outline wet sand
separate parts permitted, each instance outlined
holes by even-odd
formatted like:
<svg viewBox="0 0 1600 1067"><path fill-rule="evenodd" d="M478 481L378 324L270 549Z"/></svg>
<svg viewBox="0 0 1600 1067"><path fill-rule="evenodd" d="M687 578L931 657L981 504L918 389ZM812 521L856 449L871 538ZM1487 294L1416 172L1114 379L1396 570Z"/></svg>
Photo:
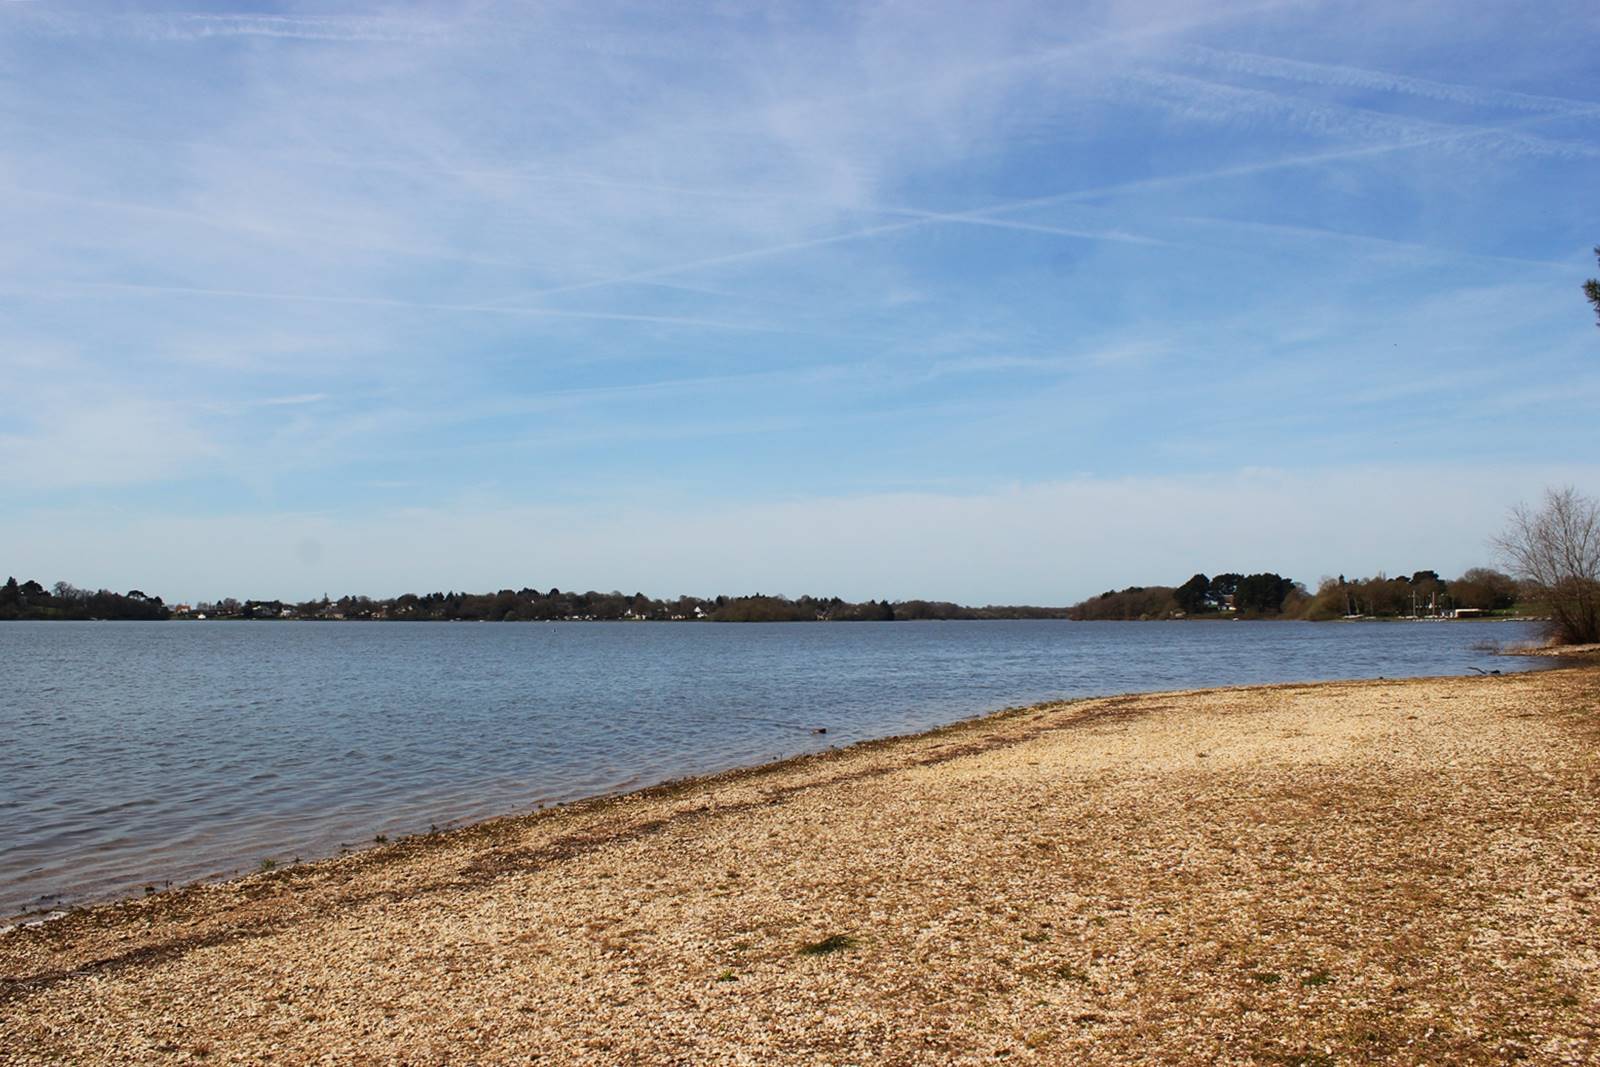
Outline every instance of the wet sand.
<svg viewBox="0 0 1600 1067"><path fill-rule="evenodd" d="M356 855L95 909L0 935L0 1063L977 1063L1002 1059L1065 1063L1585 1063L1600 1057L1600 668L1580 667L1524 675L1267 687L1100 699L1019 710L936 732L396 843Z"/></svg>

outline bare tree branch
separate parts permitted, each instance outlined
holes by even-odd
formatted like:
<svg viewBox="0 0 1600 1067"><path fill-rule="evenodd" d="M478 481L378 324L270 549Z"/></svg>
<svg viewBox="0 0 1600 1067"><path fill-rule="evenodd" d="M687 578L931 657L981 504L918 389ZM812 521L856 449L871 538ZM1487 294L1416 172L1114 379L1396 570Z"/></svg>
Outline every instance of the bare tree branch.
<svg viewBox="0 0 1600 1067"><path fill-rule="evenodd" d="M1600 643L1600 504L1569 487L1546 490L1543 506L1535 512L1520 504L1511 513L1507 529L1492 542L1513 573L1550 605L1552 638L1562 644Z"/></svg>

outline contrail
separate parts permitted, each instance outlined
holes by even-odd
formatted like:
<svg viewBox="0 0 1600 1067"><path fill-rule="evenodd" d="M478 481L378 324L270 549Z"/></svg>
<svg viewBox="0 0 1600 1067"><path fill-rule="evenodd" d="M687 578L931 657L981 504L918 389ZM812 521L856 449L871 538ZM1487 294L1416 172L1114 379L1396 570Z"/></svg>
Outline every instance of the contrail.
<svg viewBox="0 0 1600 1067"><path fill-rule="evenodd" d="M1516 125L1582 116L1574 112L1548 112L1503 125L1483 125L1466 122L1444 123L1347 105L1319 103L1265 88L1247 88L1186 74L1156 71L1131 73L1128 78L1142 86L1166 91L1155 95L1158 103L1170 107L1175 99L1191 108L1197 100L1211 104L1229 118L1266 117L1295 123L1316 134L1342 133L1357 138L1364 136L1404 137L1431 136L1437 131L1446 131L1449 136L1459 133L1474 133L1497 138L1504 148L1521 155L1541 155L1567 159L1596 157L1600 151L1588 144L1517 133Z"/></svg>
<svg viewBox="0 0 1600 1067"><path fill-rule="evenodd" d="M515 299L523 299L607 287L734 263L751 261L809 249L903 233L943 224L983 224L1011 212L1126 193L1135 193L1379 155L1490 136L1559 116L1541 115L1491 127L1452 128L1448 133L1295 155L1184 174L1137 180L1013 200L968 211L948 213L918 213L902 221L871 226L845 232L671 264L615 276L535 290Z"/></svg>
<svg viewBox="0 0 1600 1067"><path fill-rule="evenodd" d="M1571 271L1575 265L1571 262L1463 251L1421 243L1318 227L1282 224L1200 216L1181 216L1161 216L1178 223L1255 231L1316 240L1338 240L1402 251L1413 251L1460 258Z"/></svg>
<svg viewBox="0 0 1600 1067"><path fill-rule="evenodd" d="M596 312L475 304L409 301L385 297L286 293L282 292L110 282L58 283L56 289L84 289L136 293L186 295L220 298L354 306L364 306L520 317L631 322L752 332L793 332L792 330L750 323L737 323L701 318L625 313ZM50 295L51 290L27 290L7 287L3 291L33 295Z"/></svg>
<svg viewBox="0 0 1600 1067"><path fill-rule="evenodd" d="M444 24L360 15L300 16L253 14L146 13L93 15L79 12L45 11L27 16L33 29L61 37L130 37L158 41L191 41L232 37L257 37L330 42L397 42L439 35Z"/></svg>
<svg viewBox="0 0 1600 1067"><path fill-rule="evenodd" d="M901 222L884 224L848 232L682 262L600 279L540 289L522 296L544 296L610 286L651 279L703 268L760 259L791 252L911 230L930 225L930 220L914 218Z"/></svg>
<svg viewBox="0 0 1600 1067"><path fill-rule="evenodd" d="M1179 49L1179 56L1192 58L1196 63L1251 75L1314 84L1361 88L1477 106L1487 106L1512 110L1565 112L1575 116L1600 115L1600 102L1491 89L1450 82L1441 82L1367 68L1293 60L1274 56L1189 45Z"/></svg>

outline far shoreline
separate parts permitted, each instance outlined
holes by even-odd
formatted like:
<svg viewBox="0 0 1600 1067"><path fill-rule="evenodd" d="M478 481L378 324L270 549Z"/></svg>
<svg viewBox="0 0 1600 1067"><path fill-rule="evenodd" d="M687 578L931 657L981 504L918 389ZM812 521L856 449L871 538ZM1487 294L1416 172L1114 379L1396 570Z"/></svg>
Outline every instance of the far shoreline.
<svg viewBox="0 0 1600 1067"><path fill-rule="evenodd" d="M1244 615L1216 614L1170 617L1118 619L1108 618L1074 619L1059 615L1041 616L930 617L895 619L746 619L566 618L537 619L525 618L488 619L478 618L408 618L380 617L334 618L307 616L261 616L176 614L164 619L32 617L0 619L0 623L166 623L217 622L342 624L347 623L384 623L407 624L447 623L540 624L595 623L675 625L684 624L721 626L814 624L851 625L938 623L1051 622L1082 624L1162 623L1190 623L1203 624L1235 622L1336 624L1341 623L1441 623L1464 624L1548 622L1548 616L1477 616L1458 618L1426 616L1370 616L1327 618L1305 618L1276 615Z"/></svg>

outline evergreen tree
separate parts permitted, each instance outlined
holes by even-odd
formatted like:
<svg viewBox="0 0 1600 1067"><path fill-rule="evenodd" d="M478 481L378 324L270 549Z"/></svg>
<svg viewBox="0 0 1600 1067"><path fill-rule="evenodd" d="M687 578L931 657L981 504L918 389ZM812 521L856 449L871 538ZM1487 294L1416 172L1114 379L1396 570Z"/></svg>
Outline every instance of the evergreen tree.
<svg viewBox="0 0 1600 1067"><path fill-rule="evenodd" d="M1212 606L1210 600L1211 579L1202 573L1197 573L1175 591L1173 597L1179 609L1187 614L1198 614L1210 610Z"/></svg>
<svg viewBox="0 0 1600 1067"><path fill-rule="evenodd" d="M1598 321L1600 317L1600 279L1590 279L1585 282L1583 288L1587 299L1594 308ZM1600 246L1596 246L1594 250L1598 261L1600 261ZM1596 324L1600 326L1600 320Z"/></svg>

